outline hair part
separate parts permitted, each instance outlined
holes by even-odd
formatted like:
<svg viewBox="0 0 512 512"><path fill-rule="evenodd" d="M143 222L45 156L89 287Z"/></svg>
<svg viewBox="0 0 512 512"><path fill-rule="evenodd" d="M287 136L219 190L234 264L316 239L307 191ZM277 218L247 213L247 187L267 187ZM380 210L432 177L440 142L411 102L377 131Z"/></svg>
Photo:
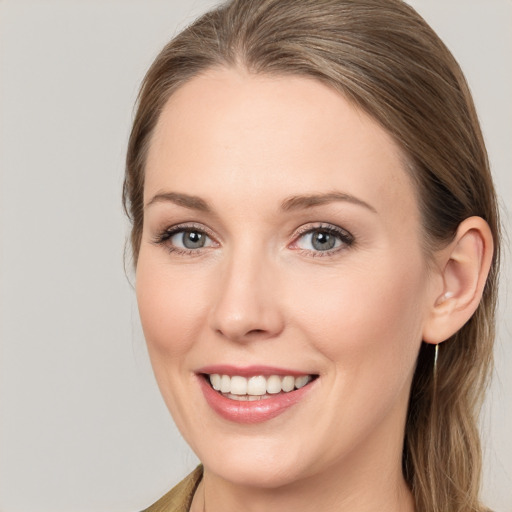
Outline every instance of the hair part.
<svg viewBox="0 0 512 512"><path fill-rule="evenodd" d="M441 346L436 383L432 377L433 346L425 344L421 347L411 391L403 453L403 472L414 496L417 512L465 512L486 510L479 502L481 451L477 426L478 415L492 365L499 254L499 223L497 203L484 143L472 97L462 71L445 45L413 8L399 0L233 0L203 15L171 41L156 58L143 81L127 152L123 205L132 223L131 244L135 266L140 246L144 217L144 169L152 134L168 98L189 80L214 67L241 67L254 74L303 76L317 79L338 91L378 122L397 142L406 157L406 168L414 183L422 219L426 255L431 253L451 240L461 222L470 216L480 216L489 224L494 240L494 258L479 308L463 328Z"/></svg>

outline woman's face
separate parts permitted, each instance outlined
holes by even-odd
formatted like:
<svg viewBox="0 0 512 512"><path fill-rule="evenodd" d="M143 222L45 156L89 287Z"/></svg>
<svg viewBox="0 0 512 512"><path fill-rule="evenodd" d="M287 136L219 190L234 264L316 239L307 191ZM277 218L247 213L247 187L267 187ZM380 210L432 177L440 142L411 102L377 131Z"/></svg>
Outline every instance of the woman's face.
<svg viewBox="0 0 512 512"><path fill-rule="evenodd" d="M352 471L373 471L399 467L409 389L433 292L422 249L418 206L397 145L379 125L327 86L308 78L254 76L238 70L216 69L195 78L172 95L161 115L151 143L146 167L144 227L137 268L136 289L142 323L159 388L182 434L211 473L235 483L274 487L327 472L349 476Z"/></svg>

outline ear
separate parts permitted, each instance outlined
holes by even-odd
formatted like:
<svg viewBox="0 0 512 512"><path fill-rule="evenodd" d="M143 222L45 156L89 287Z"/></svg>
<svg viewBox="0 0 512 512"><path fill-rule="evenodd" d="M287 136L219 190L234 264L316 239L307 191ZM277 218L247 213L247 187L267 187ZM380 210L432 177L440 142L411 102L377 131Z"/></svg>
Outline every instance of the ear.
<svg viewBox="0 0 512 512"><path fill-rule="evenodd" d="M458 228L454 240L445 248L439 251L435 256L437 267L440 271L441 275L442 290L438 287L431 297L430 311L423 328L423 340L428 343L437 344L447 339L458 331L471 317L477 308L483 293L484 287L493 257L493 237L488 225L481 217L470 217L462 222Z"/></svg>

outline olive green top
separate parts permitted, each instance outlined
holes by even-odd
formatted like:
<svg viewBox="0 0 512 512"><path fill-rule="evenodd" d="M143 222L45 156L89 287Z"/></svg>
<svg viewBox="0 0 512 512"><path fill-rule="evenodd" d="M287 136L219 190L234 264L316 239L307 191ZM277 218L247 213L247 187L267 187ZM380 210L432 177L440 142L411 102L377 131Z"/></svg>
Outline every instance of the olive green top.
<svg viewBox="0 0 512 512"><path fill-rule="evenodd" d="M142 512L189 512L194 494L203 476L203 468L201 464L197 468L155 503Z"/></svg>

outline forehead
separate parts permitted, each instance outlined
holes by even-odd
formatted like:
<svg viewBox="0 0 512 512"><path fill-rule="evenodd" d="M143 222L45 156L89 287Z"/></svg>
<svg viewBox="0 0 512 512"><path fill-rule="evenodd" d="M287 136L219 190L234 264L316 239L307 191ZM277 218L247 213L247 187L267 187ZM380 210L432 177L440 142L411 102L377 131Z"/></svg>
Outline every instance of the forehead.
<svg viewBox="0 0 512 512"><path fill-rule="evenodd" d="M348 101L338 92L314 79L295 76L253 75L241 69L212 69L186 83L171 96L161 114L151 141L146 168L145 201L164 189L200 195L213 202L220 193L226 202L239 200L253 202L262 199L279 201L283 196L339 190L357 196L380 210L402 214L405 209L416 218L417 209L412 181L405 170L404 157L399 147L388 133L368 115Z"/></svg>

